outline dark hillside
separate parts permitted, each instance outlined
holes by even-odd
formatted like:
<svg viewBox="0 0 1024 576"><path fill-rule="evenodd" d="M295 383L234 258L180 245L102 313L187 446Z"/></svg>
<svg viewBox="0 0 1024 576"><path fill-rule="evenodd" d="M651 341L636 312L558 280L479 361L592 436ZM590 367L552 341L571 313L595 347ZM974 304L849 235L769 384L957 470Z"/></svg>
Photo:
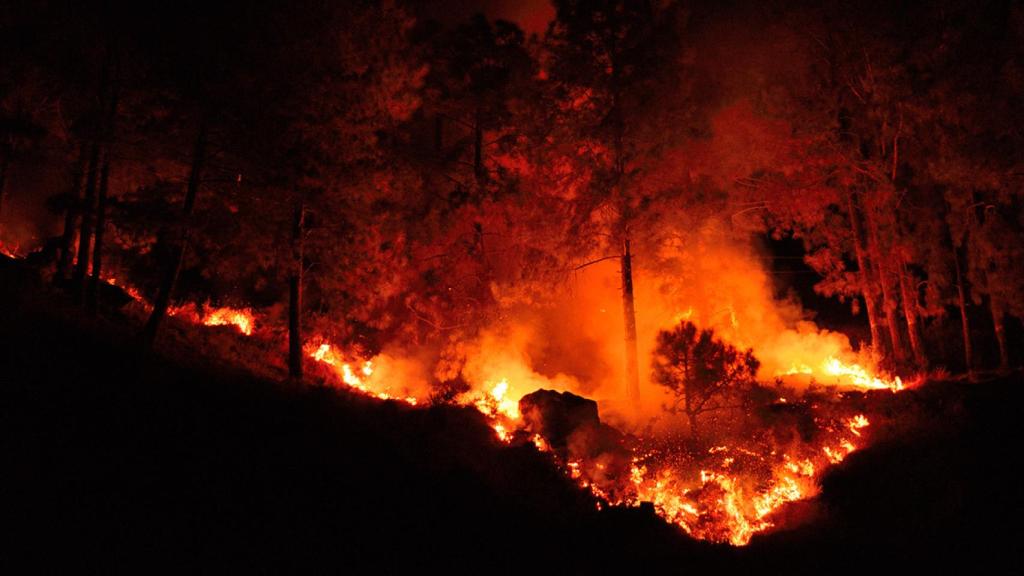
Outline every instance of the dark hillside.
<svg viewBox="0 0 1024 576"><path fill-rule="evenodd" d="M50 550L26 559L38 567L62 564L70 559L106 567L141 559L148 566L211 566L210 562L246 572L309 564L391 570L434 563L471 572L482 566L575 574L619 564L641 568L707 566L719 571L809 572L837 567L870 569L935 562L988 568L1020 566L1022 490L1018 475L1021 390L1016 380L976 385L938 383L910 393L864 398L888 407L893 420L879 424L882 442L852 457L825 480L818 519L794 530L755 537L750 546L736 549L694 542L644 509L596 511L595 502L531 447L501 446L477 412L460 408L414 408L320 388L299 389L259 379L240 368L229 368L200 356L139 362L128 325L112 320L86 321L60 294L44 291L19 263L3 260L0 360L5 448L4 517L19 537L6 543L13 551Z"/></svg>

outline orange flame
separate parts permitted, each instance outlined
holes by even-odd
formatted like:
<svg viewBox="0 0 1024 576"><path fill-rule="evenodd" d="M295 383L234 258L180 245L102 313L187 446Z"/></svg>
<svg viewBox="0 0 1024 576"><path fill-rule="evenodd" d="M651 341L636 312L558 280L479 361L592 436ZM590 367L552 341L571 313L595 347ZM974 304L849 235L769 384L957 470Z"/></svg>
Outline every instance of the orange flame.
<svg viewBox="0 0 1024 576"><path fill-rule="evenodd" d="M236 309L225 307L221 307L208 312L202 319L202 324L209 326L214 326L233 325L243 334L248 335L252 334L255 321L252 311L248 309Z"/></svg>
<svg viewBox="0 0 1024 576"><path fill-rule="evenodd" d="M418 405L418 399L410 395L396 395L381 383L374 380L375 368L372 360L364 361L358 369L354 369L350 363L344 361L342 354L328 342L320 341L320 343L310 342L303 347L307 356L318 362L329 366L341 382L352 389L369 396L384 400L396 400L404 402L410 405Z"/></svg>
<svg viewBox="0 0 1024 576"><path fill-rule="evenodd" d="M817 370L806 364L795 364L787 370L776 374L782 376L801 374L810 375L822 374L836 378L836 383L842 386L847 386L864 390L889 390L896 392L904 390L905 386L899 376L889 379L874 375L865 368L856 363L847 364L835 357L831 356L822 362Z"/></svg>

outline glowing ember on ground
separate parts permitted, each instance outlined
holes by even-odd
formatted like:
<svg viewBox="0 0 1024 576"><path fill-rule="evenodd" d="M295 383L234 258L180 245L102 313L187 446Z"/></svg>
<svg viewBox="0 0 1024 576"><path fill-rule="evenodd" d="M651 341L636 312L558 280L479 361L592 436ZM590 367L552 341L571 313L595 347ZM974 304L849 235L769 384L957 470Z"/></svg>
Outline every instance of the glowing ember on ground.
<svg viewBox="0 0 1024 576"><path fill-rule="evenodd" d="M738 546L746 545L753 535L773 527L772 514L785 504L815 496L818 492L816 472L825 468L814 463L811 457L796 459L788 455L769 454L762 456L750 451L717 446L707 450L708 455L733 454L737 456L723 456L716 467L701 469L694 477L670 465L660 467L652 474L648 464L640 464L641 458L634 458L629 480L634 493L616 504L630 505L651 502L658 514L696 538L728 543ZM832 441L835 445L822 447L825 464L837 464L857 448L849 438L840 437ZM749 477L741 470L733 470L738 458L753 459L755 464L769 464L771 471L768 481ZM860 437L860 430L869 425L866 416L858 415L846 421L850 431Z"/></svg>

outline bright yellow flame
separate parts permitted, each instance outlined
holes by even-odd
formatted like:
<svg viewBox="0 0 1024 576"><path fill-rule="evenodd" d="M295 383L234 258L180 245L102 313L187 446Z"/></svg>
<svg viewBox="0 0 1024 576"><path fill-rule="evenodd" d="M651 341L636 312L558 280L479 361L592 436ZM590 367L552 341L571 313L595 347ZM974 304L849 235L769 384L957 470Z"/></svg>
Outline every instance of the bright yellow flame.
<svg viewBox="0 0 1024 576"><path fill-rule="evenodd" d="M511 435L508 431L502 424L498 423L493 425L493 429L494 429L499 439L505 442L509 442L511 439Z"/></svg>
<svg viewBox="0 0 1024 576"><path fill-rule="evenodd" d="M211 326L234 325L241 333L251 336L255 322L254 316L250 309L234 309L225 307L215 309L204 316L202 322L204 325Z"/></svg>
<svg viewBox="0 0 1024 576"><path fill-rule="evenodd" d="M841 382L857 388L873 390L883 390L887 389L896 392L901 391L905 389L903 382L898 376L889 381L880 377L872 375L868 370L856 363L847 364L832 355L821 364L820 373L846 380ZM775 374L779 376L802 374L812 376L818 372L806 363L793 363L789 369Z"/></svg>
<svg viewBox="0 0 1024 576"><path fill-rule="evenodd" d="M417 399L412 396L396 396L388 391L386 387L377 382L370 381L376 371L372 360L368 360L363 362L361 367L357 370L353 369L352 365L343 361L341 356L332 345L326 342L318 344L308 343L304 348L307 355L316 361L330 366L341 381L351 388L367 395L383 400L399 400L411 405L417 405Z"/></svg>
<svg viewBox="0 0 1024 576"><path fill-rule="evenodd" d="M518 420L520 416L518 405L518 401L509 397L509 391L510 387L507 378L502 378L499 382L492 387L487 394L479 397L472 404L482 413L487 416L492 417L503 416L512 420Z"/></svg>
<svg viewBox="0 0 1024 576"><path fill-rule="evenodd" d="M857 364L845 364L835 357L831 357L824 363L824 371L828 374L835 376L849 378L852 384L858 387L868 389L888 389L894 392L903 390L904 388L902 381L898 376L890 381L886 381L872 375L865 369Z"/></svg>

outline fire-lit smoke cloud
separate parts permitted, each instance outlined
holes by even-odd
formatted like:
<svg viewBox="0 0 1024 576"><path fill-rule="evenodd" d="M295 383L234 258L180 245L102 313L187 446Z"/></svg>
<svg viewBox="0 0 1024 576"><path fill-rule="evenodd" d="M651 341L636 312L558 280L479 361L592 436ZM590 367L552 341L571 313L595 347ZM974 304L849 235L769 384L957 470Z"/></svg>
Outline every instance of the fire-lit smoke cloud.
<svg viewBox="0 0 1024 576"><path fill-rule="evenodd" d="M697 230L677 234L657 252L637 252L634 272L641 388L641 421L665 416L660 407L668 401L665 390L650 381L650 361L658 332L685 320L714 331L719 338L741 349L751 348L761 362L759 378L767 383L783 375L791 385L805 385L811 376L824 385L855 386L851 379L829 372L827 364L834 360L846 365L868 362L853 350L846 335L824 329L813 323L797 300L775 298L776 286L753 242L731 238L720 223L709 222ZM529 311L520 310L505 316L462 349L466 359L461 374L475 389L484 390L503 379L509 380L509 394L518 397L540 388L571 391L598 400L604 416L636 423L631 405L625 400L623 314L618 261L610 260L585 269L551 291L550 301Z"/></svg>

